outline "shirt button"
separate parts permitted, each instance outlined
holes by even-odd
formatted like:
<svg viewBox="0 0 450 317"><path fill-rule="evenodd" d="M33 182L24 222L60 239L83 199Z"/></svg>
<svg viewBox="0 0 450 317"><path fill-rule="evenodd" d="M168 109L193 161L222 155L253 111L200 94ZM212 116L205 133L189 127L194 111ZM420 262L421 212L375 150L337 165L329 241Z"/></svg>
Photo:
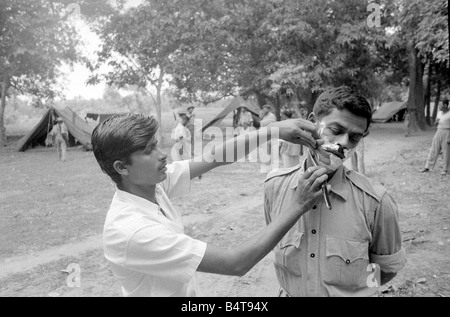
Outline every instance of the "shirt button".
<svg viewBox="0 0 450 317"><path fill-rule="evenodd" d="M312 234L316 234L317 233L316 230L312 230Z"/></svg>
<svg viewBox="0 0 450 317"><path fill-rule="evenodd" d="M311 258L315 258L315 254L313 253L309 256L311 256Z"/></svg>
<svg viewBox="0 0 450 317"><path fill-rule="evenodd" d="M346 264L350 264L352 262L350 260L346 260Z"/></svg>

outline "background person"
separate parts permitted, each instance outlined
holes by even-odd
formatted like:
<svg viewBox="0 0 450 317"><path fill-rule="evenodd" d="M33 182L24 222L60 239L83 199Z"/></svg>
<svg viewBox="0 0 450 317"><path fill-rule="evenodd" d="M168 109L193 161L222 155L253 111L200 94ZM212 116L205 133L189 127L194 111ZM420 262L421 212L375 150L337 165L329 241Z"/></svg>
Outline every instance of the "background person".
<svg viewBox="0 0 450 317"><path fill-rule="evenodd" d="M55 145L59 160L63 162L65 162L66 159L67 147L69 141L68 138L68 130L61 117L58 117L55 124L49 134L49 135L52 139L52 143Z"/></svg>
<svg viewBox="0 0 450 317"><path fill-rule="evenodd" d="M437 130L433 138L431 148L427 159L425 165L425 167L418 172L424 173L428 172L435 167L438 158L442 150L444 159L444 168L440 175L446 175L450 173L450 121L449 100L444 98L441 108L442 114L440 118L436 119Z"/></svg>
<svg viewBox="0 0 450 317"><path fill-rule="evenodd" d="M188 116L183 112L179 112L179 121L176 127L173 129L171 137L175 143L172 149L171 153L173 161L180 161L187 160L191 159L191 143L192 135L187 127L189 120Z"/></svg>
<svg viewBox="0 0 450 317"><path fill-rule="evenodd" d="M248 110L246 107L241 107L241 110L239 119L238 123L239 135L245 134L254 130L253 125L253 119L252 115Z"/></svg>

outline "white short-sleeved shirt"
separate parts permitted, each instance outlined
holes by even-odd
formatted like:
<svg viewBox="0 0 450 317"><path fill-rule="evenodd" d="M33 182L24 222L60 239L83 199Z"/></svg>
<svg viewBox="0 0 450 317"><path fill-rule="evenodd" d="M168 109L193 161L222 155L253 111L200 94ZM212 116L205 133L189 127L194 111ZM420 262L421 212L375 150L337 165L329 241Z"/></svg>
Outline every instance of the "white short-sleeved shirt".
<svg viewBox="0 0 450 317"><path fill-rule="evenodd" d="M178 197L188 193L190 189L190 173L188 161L181 161L168 165L167 179L156 186L156 198L159 206L147 200L123 191L117 190L113 199L105 221L103 236L103 243L105 256L114 275L120 280L124 296L143 297L151 296L158 297L173 297L199 296L195 280L195 273L206 251L206 243L192 238L185 235L180 212L176 211L169 198ZM163 209L164 215L159 207Z"/></svg>

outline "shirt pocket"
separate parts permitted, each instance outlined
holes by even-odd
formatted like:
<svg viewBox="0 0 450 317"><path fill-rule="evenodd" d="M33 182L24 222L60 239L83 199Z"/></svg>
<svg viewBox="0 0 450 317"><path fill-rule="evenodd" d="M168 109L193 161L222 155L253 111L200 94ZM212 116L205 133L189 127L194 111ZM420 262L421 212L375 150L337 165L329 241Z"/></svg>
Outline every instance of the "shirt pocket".
<svg viewBox="0 0 450 317"><path fill-rule="evenodd" d="M326 248L325 269L323 273L323 279L326 284L335 285L354 287L367 287L367 269L369 264L368 247L369 243L366 241L359 241L327 236L326 239Z"/></svg>
<svg viewBox="0 0 450 317"><path fill-rule="evenodd" d="M283 238L278 244L274 251L275 259L274 263L277 269L282 269L283 271L287 271L291 274L295 276L301 277L302 275L300 266L301 256L301 244L304 233L296 230L290 230Z"/></svg>

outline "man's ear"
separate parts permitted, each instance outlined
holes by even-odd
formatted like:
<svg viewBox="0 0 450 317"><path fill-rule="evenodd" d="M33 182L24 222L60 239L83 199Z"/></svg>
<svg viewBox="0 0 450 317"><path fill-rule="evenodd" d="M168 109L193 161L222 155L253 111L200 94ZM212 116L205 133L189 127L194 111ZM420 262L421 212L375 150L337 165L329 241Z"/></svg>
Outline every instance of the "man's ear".
<svg viewBox="0 0 450 317"><path fill-rule="evenodd" d="M310 122L315 123L317 122L317 118L314 112L311 112L308 117L308 121L312 121Z"/></svg>
<svg viewBox="0 0 450 317"><path fill-rule="evenodd" d="M122 161L115 161L113 164L113 169L114 167L115 171L121 175L128 175L128 171L125 165Z"/></svg>

